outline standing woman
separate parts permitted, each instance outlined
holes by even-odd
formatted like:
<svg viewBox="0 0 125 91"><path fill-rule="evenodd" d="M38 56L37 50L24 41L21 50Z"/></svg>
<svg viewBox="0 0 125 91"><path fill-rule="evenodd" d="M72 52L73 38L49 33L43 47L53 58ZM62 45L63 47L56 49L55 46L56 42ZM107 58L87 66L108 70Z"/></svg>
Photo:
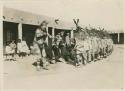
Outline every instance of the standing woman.
<svg viewBox="0 0 125 91"><path fill-rule="evenodd" d="M42 62L42 65L44 69L49 69L47 67L48 63L46 59L47 56L45 48L47 45L46 40L47 36L52 37L48 34L47 33L46 28L48 23L45 21L44 20L36 30L34 41L36 42L40 51L40 55L41 57L40 56L39 61ZM41 61L41 60L42 60L43 61Z"/></svg>

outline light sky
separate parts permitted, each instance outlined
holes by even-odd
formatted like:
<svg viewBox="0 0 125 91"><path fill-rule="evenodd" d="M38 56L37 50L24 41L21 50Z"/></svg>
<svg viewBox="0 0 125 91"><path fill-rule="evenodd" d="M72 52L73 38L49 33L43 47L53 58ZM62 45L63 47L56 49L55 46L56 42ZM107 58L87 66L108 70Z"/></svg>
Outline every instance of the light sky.
<svg viewBox="0 0 125 91"><path fill-rule="evenodd" d="M105 29L112 30L122 30L123 28L123 0L17 0L19 1L15 0L4 0L4 6L17 9L34 13L39 14L46 15L52 17L58 18L66 21L73 22L73 19L79 18L80 20L80 25L87 26L90 24L91 26L96 27L104 27Z"/></svg>

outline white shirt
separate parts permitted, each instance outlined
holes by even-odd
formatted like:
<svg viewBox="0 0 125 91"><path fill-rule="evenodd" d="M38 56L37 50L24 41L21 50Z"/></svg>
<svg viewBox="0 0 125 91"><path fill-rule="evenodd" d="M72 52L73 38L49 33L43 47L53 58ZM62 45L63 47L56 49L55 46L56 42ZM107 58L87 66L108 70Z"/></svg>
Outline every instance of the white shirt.
<svg viewBox="0 0 125 91"><path fill-rule="evenodd" d="M66 36L66 44L70 44L70 37L68 36Z"/></svg>
<svg viewBox="0 0 125 91"><path fill-rule="evenodd" d="M85 39L83 43L84 43L84 48L85 50L89 50L89 44L87 39Z"/></svg>
<svg viewBox="0 0 125 91"><path fill-rule="evenodd" d="M10 46L6 46L5 50L6 54L10 54L15 52L14 51Z"/></svg>
<svg viewBox="0 0 125 91"><path fill-rule="evenodd" d="M17 44L18 53L19 52L24 52L28 53L29 51L29 49L26 43L26 41L22 41L22 42Z"/></svg>

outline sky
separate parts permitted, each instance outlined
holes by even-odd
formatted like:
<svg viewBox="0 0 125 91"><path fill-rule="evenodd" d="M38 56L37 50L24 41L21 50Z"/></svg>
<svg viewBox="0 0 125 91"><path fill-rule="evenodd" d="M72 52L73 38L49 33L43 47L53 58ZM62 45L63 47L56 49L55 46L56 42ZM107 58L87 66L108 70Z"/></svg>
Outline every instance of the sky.
<svg viewBox="0 0 125 91"><path fill-rule="evenodd" d="M30 12L34 13L48 16L58 18L61 20L70 21L68 22L73 22L73 19L75 19L79 18L80 20L79 25L81 25L84 27L89 25L96 28L100 27L104 28L108 30L114 30L116 31L123 30L123 0L14 0L8 1L10 0L4 0L3 3L4 6L16 9Z"/></svg>

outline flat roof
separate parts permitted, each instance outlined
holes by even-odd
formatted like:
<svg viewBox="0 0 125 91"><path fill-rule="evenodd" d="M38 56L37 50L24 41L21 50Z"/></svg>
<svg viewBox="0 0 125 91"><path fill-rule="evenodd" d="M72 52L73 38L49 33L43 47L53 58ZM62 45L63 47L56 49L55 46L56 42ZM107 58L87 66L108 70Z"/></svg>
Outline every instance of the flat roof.
<svg viewBox="0 0 125 91"><path fill-rule="evenodd" d="M55 23L55 19L52 17L50 17L42 15L35 14L28 12L23 11L10 8L6 7L3 7L3 21L5 21L19 23L25 24L38 25L43 21L46 20L48 22L48 26L50 27L54 27L60 29L67 29L68 30L75 29L75 24L72 22L68 22L60 20L59 19L58 24Z"/></svg>

